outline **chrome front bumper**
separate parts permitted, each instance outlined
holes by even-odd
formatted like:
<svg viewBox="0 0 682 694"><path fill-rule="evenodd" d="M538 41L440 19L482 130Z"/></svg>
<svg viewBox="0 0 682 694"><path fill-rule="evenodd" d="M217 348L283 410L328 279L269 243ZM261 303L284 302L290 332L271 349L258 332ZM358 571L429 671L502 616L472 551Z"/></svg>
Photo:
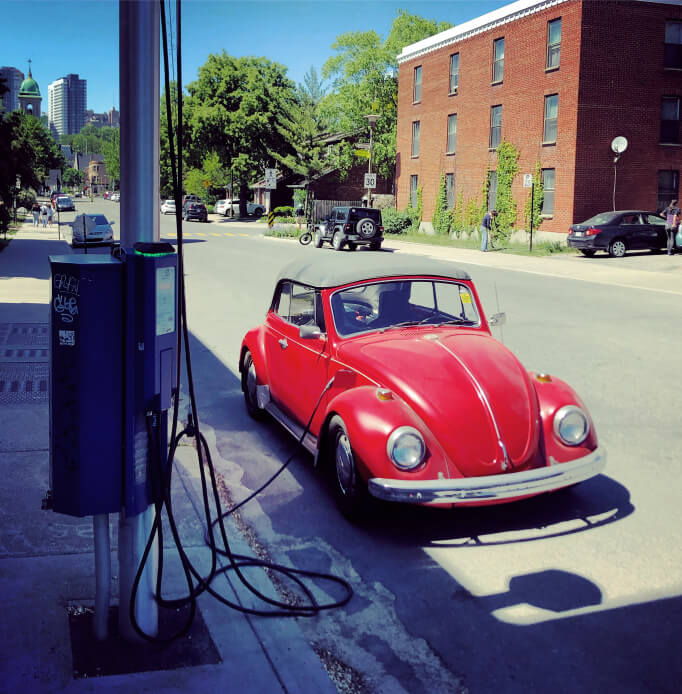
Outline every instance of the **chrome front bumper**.
<svg viewBox="0 0 682 694"><path fill-rule="evenodd" d="M551 458L549 466L525 471L487 476L455 479L421 480L416 481L373 478L369 480L369 490L372 495L381 499L406 503L454 504L493 500L509 500L519 497L551 491L581 482L601 473L606 463L606 452L599 448L582 458L566 463L558 463Z"/></svg>

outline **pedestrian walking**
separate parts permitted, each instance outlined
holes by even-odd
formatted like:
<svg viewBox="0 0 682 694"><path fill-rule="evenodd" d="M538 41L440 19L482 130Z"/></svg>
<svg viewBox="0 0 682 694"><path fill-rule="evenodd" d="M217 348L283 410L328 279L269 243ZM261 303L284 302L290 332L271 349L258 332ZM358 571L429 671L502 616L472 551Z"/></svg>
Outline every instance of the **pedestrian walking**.
<svg viewBox="0 0 682 694"><path fill-rule="evenodd" d="M493 219L498 215L496 210L491 210L484 215L480 228L481 234L481 251L486 253L489 249L488 248L489 239L491 232Z"/></svg>
<svg viewBox="0 0 682 694"><path fill-rule="evenodd" d="M46 228L47 226L48 207L47 204L43 203L40 209L41 224L43 228Z"/></svg>
<svg viewBox="0 0 682 694"><path fill-rule="evenodd" d="M666 218L665 227L667 238L667 252L669 256L674 254L676 232L681 220L680 219L681 212L676 199L672 199L670 203L660 214L661 217Z"/></svg>
<svg viewBox="0 0 682 694"><path fill-rule="evenodd" d="M47 211L48 223L48 227L52 227L54 211L51 205L48 205Z"/></svg>
<svg viewBox="0 0 682 694"><path fill-rule="evenodd" d="M33 204L31 209L33 218L33 226L38 227L39 225L40 207L36 200Z"/></svg>

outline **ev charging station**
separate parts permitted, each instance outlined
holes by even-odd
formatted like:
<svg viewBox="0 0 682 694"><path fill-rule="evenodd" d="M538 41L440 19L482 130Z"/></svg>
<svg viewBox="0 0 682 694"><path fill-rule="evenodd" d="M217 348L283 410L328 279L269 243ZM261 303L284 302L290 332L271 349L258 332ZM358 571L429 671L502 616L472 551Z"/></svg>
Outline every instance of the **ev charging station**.
<svg viewBox="0 0 682 694"><path fill-rule="evenodd" d="M50 504L55 511L75 516L93 515L96 575L95 636L106 638L111 575L108 513L119 513L118 551L119 565L119 631L126 640L139 640L129 612L136 575L153 525L154 504L160 501L167 451L167 412L177 391L177 255L172 245L159 242L159 184L160 4L143 0L119 1L119 40L121 135L121 247L117 256L77 255L51 256L51 295ZM158 631L158 607L154 597L158 551L156 539L135 592L134 617L139 628L152 638Z"/></svg>

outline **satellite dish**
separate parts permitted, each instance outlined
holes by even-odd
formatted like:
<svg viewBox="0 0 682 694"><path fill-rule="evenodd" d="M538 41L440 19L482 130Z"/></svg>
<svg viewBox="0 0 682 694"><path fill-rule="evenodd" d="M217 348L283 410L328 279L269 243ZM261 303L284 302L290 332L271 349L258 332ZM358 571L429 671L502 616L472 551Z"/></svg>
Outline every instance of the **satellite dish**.
<svg viewBox="0 0 682 694"><path fill-rule="evenodd" d="M627 139L622 136L617 136L612 140L611 144L611 148L613 152L617 154L621 154L627 149L628 143Z"/></svg>

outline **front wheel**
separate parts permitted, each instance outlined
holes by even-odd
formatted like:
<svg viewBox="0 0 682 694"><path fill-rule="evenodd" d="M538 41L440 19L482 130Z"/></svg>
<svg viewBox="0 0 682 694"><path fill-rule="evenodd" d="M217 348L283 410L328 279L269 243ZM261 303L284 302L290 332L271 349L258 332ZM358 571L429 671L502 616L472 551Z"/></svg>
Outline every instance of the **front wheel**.
<svg viewBox="0 0 682 694"><path fill-rule="evenodd" d="M329 462L333 468L334 490L338 506L344 515L351 520L358 519L366 513L370 499L366 484L359 474L355 461L353 450L345 423L339 416L333 416L329 426Z"/></svg>
<svg viewBox="0 0 682 694"><path fill-rule="evenodd" d="M343 249L344 243L342 232L335 232L332 239L332 245L335 251L339 251Z"/></svg>
<svg viewBox="0 0 682 694"><path fill-rule="evenodd" d="M589 249L580 249L580 252L586 257L590 258L594 256L596 252L595 250Z"/></svg>
<svg viewBox="0 0 682 694"><path fill-rule="evenodd" d="M613 257L621 258L625 256L627 249L627 247L624 240L620 239L615 239L610 243L608 251L610 256Z"/></svg>
<svg viewBox="0 0 682 694"><path fill-rule="evenodd" d="M312 234L307 231L302 233L299 237L299 241L302 245L306 245L310 243L312 239Z"/></svg>
<svg viewBox="0 0 682 694"><path fill-rule="evenodd" d="M241 380L241 384L247 411L250 416L257 420L263 419L264 415L264 411L258 407L257 398L257 375L251 352L246 352L244 359Z"/></svg>
<svg viewBox="0 0 682 694"><path fill-rule="evenodd" d="M314 231L314 244L315 248L321 248L323 244L323 238L322 233L319 229Z"/></svg>

